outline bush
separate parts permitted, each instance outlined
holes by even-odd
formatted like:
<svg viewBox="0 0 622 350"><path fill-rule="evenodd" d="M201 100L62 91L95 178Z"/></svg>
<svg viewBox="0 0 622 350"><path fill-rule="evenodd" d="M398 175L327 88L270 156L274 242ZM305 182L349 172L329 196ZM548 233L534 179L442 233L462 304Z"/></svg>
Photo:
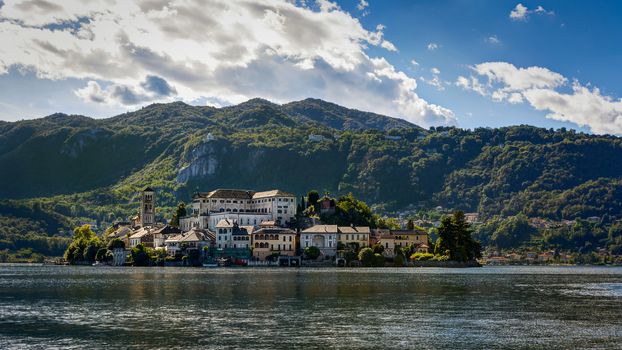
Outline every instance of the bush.
<svg viewBox="0 0 622 350"><path fill-rule="evenodd" d="M434 254L428 253L415 253L411 255L410 258L413 261L424 261L431 260L434 258Z"/></svg>
<svg viewBox="0 0 622 350"><path fill-rule="evenodd" d="M449 256L447 255L435 255L432 259L432 261L439 261L443 262L445 261L449 261Z"/></svg>
<svg viewBox="0 0 622 350"><path fill-rule="evenodd" d="M313 260L317 259L320 255L321 254L320 249L314 246L309 246L311 247L306 247L304 251L305 256L310 259Z"/></svg>
<svg viewBox="0 0 622 350"><path fill-rule="evenodd" d="M374 267L384 267L385 261L385 259L383 255L376 253L373 257L373 261L372 263Z"/></svg>
<svg viewBox="0 0 622 350"><path fill-rule="evenodd" d="M361 261L362 265L366 267L370 267L373 266L373 262L374 254L372 249L370 248L364 248L362 249L361 249L358 255L359 260Z"/></svg>

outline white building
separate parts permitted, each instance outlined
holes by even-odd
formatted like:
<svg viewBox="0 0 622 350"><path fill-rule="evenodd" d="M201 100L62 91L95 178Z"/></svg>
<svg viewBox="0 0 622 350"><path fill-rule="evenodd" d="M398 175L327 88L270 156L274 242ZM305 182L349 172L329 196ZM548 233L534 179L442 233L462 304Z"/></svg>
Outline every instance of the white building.
<svg viewBox="0 0 622 350"><path fill-rule="evenodd" d="M275 221L278 225L285 226L289 224L295 216L296 208L296 195L278 190L259 192L236 189L218 189L213 191L197 193L193 197L190 215L180 219L180 228L185 231L195 228L204 229L215 229L221 220L231 220L240 226L249 225L255 226L264 221Z"/></svg>
<svg viewBox="0 0 622 350"><path fill-rule="evenodd" d="M318 248L325 257L336 257L338 236L338 225L316 225L301 231L301 249L303 250L307 247L314 246Z"/></svg>

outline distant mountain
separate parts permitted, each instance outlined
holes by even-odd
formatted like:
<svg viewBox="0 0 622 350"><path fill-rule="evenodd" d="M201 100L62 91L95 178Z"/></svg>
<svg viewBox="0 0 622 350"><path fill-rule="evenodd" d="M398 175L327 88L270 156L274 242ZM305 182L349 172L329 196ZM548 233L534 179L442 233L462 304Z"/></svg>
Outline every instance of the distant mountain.
<svg viewBox="0 0 622 350"><path fill-rule="evenodd" d="M622 219L622 138L521 126L494 129L482 128L470 131L456 128L434 128L426 130L403 120L350 109L317 99L308 99L281 105L260 99L253 99L238 105L221 108L188 105L181 102L150 105L136 111L105 119L55 114L45 118L0 124L0 198L4 198L3 214L37 212L32 208L33 198L43 206L39 208L82 220L107 221L134 213L137 189L149 185L158 189L158 202L164 214L180 201L188 201L193 191L237 187L261 190L277 188L300 194L312 189L339 194L352 193L383 211L394 211L406 208L443 206L481 213L483 217L523 213L556 219L597 216L609 220ZM321 135L324 140L319 142L309 135ZM53 222L65 222L55 216Z"/></svg>

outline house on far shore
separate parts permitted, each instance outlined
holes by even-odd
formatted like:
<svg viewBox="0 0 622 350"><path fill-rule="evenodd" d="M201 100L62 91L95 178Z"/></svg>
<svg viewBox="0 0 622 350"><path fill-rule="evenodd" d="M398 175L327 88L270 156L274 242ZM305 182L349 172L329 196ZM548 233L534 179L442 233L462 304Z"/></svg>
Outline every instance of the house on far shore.
<svg viewBox="0 0 622 350"><path fill-rule="evenodd" d="M303 250L307 247L313 246L317 247L325 258L330 258L335 257L337 252L338 232L338 225L316 225L301 231L301 249Z"/></svg>
<svg viewBox="0 0 622 350"><path fill-rule="evenodd" d="M296 256L297 246L297 236L296 232L288 228L272 227L264 227L252 233L253 249L253 257L260 260L265 260L269 255L276 254L280 256Z"/></svg>
<svg viewBox="0 0 622 350"><path fill-rule="evenodd" d="M356 226L352 225L350 226L338 226L338 242L345 246L349 246L356 245L360 248L369 247L370 229L368 226Z"/></svg>
<svg viewBox="0 0 622 350"><path fill-rule="evenodd" d="M384 230L381 234L378 242L384 249L383 254L385 257L392 258L395 256L395 250L397 247L402 248L415 245L416 252L427 253L429 249L428 242L428 232L418 229L413 230Z"/></svg>

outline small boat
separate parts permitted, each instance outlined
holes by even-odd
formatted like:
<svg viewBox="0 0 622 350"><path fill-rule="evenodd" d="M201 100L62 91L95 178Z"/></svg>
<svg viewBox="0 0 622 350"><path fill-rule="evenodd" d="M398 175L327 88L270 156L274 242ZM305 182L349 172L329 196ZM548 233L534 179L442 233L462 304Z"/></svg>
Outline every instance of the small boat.
<svg viewBox="0 0 622 350"><path fill-rule="evenodd" d="M219 266L218 263L203 263L202 266L208 268L215 268Z"/></svg>

